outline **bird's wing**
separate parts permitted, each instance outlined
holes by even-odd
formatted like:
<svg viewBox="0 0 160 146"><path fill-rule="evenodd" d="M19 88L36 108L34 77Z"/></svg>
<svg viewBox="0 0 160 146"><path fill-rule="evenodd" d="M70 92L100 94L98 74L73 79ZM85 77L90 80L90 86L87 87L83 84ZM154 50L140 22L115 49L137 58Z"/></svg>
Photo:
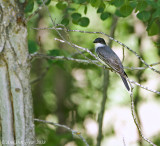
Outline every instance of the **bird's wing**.
<svg viewBox="0 0 160 146"><path fill-rule="evenodd" d="M123 70L122 62L121 64L121 62L117 55L111 50L108 50L108 51L104 48L100 47L102 48L98 48L96 51L96 54L97 52L99 58L114 70L119 73L125 72Z"/></svg>

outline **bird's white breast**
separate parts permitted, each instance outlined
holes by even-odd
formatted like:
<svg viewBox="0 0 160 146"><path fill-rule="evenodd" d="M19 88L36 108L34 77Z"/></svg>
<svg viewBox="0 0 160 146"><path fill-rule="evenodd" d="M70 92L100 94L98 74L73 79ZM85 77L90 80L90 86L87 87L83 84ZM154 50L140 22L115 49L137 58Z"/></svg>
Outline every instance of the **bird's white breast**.
<svg viewBox="0 0 160 146"><path fill-rule="evenodd" d="M106 44L96 43L95 44L95 49L97 49L99 47L104 47L105 45Z"/></svg>

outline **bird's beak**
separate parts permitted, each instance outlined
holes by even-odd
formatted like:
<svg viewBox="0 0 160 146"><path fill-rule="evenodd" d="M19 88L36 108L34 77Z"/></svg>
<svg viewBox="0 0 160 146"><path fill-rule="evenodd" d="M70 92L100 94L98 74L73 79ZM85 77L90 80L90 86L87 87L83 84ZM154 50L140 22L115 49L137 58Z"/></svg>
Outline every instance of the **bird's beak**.
<svg viewBox="0 0 160 146"><path fill-rule="evenodd" d="M93 42L94 43L96 43L95 39Z"/></svg>

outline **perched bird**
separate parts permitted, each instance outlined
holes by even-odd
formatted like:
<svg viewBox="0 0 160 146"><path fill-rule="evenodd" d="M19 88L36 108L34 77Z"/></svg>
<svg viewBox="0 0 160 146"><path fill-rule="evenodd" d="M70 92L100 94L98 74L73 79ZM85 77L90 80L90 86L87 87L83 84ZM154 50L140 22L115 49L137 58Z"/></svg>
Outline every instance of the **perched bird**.
<svg viewBox="0 0 160 146"><path fill-rule="evenodd" d="M119 58L113 50L108 46L106 44L103 38L96 38L93 43L95 44L95 51L100 59L104 64L106 64L112 69L120 75L124 84L128 91L130 91L130 88L127 82L126 78L128 78L127 74L124 71L123 66L120 59Z"/></svg>

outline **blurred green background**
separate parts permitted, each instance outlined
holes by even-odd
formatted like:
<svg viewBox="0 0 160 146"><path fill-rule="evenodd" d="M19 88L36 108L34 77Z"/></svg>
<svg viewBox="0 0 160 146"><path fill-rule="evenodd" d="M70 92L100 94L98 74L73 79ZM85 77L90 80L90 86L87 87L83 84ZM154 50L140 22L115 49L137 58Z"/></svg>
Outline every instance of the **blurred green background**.
<svg viewBox="0 0 160 146"><path fill-rule="evenodd" d="M32 65L31 76L34 110L34 114L35 118L42 119L65 125L75 130L79 131L91 146L96 145L98 132L98 114L100 111L103 94L103 69L91 64L85 64L64 60L32 59ZM90 31L98 31L110 34L113 20L116 15L118 21L115 29L114 38L123 43L136 52L149 64L154 63L159 61L160 51L160 8L160 0L144 0L140 1L132 0L112 0L108 1L96 0L77 0L55 1L48 0L46 5L53 19L56 24L63 24L68 29L74 29ZM102 146L123 146L125 141L126 145L133 146L148 146L149 144L141 140L131 114L129 93L127 92L123 83L117 74L109 72L109 83L103 121L103 128ZM35 30L31 28L53 27L53 25L47 10L44 7L28 21L28 38L29 52L32 53L38 52L54 56L61 56L72 57L81 59L85 59L83 55L75 54L77 51L69 45L54 40L54 38L60 38L55 30ZM152 140L155 144L160 145L160 96L135 86L134 91L134 98L137 117L141 125L144 136ZM84 146L84 143L77 137L72 135L72 133L62 128L59 128L41 123L35 122L36 126L36 132L37 140L42 140L46 141L44 145L49 146ZM143 85L147 86L152 89L160 90L159 84L160 80L160 75L148 69L144 70L129 70L125 70L130 79L134 80ZM70 32L61 31L64 38L78 45L90 49L94 54L94 49L93 40L98 37L103 37L108 44L109 40L105 35ZM123 65L129 67L144 67L145 65L131 52L124 48L124 58ZM43 3L39 0L30 0L26 5L25 11L27 16L31 15ZM116 42L112 42L112 48L123 61L123 47ZM83 53L88 57L94 59L87 53ZM159 65L153 67L159 71ZM36 82L32 81L39 78Z"/></svg>

